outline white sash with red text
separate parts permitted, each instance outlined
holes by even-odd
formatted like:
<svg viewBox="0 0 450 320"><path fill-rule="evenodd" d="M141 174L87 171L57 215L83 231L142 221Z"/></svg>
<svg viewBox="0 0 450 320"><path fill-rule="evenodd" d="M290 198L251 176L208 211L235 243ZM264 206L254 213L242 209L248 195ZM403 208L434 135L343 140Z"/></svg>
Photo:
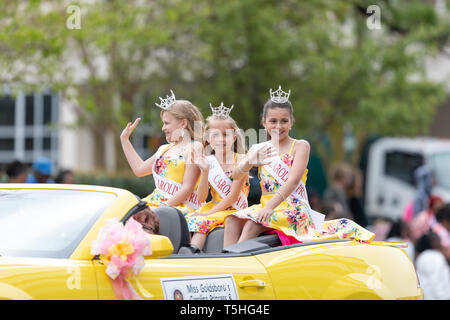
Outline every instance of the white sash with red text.
<svg viewBox="0 0 450 320"><path fill-rule="evenodd" d="M222 168L217 160L214 155L209 155L211 156L206 157L210 165L208 180L210 184L214 189L223 199L230 193L231 189L232 181L227 177ZM237 210L241 210L248 207L247 196L241 191L238 198L235 203L233 203L232 207Z"/></svg>
<svg viewBox="0 0 450 320"><path fill-rule="evenodd" d="M263 166L278 183L282 185L287 181L290 167L283 162L280 157L276 157L268 164ZM290 195L292 197L300 200L310 208L305 185L302 179L301 179L298 185ZM322 214L313 210L310 210L310 214L315 226L316 226L316 231L321 233L323 228L323 223L326 216Z"/></svg>
<svg viewBox="0 0 450 320"><path fill-rule="evenodd" d="M156 165L156 161L166 149L167 145L163 145L157 150L154 163L152 168L154 181L155 182L155 186L161 194L165 197L169 199L178 191L182 188L182 184L166 178L161 176L155 172ZM201 207L196 190L194 190L187 200L183 203L195 210L199 209Z"/></svg>

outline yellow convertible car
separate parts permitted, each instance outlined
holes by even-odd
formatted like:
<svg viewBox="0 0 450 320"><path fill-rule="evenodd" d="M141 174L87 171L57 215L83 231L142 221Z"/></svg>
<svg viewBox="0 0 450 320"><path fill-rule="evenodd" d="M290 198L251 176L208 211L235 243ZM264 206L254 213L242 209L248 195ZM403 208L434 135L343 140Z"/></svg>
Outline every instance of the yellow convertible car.
<svg viewBox="0 0 450 320"><path fill-rule="evenodd" d="M276 235L266 235L238 244L223 248L223 229L219 228L210 233L203 254L185 254L183 248L189 245L189 232L184 218L175 208L166 207L155 210L160 219L160 235L150 235L152 254L145 258L145 265L134 281L129 281L138 294L145 299L183 299L187 300L258 299L424 299L413 264L403 250L398 248L403 243L375 242L365 244L350 240L332 240L281 246ZM146 205L137 196L126 190L108 187L80 185L32 184L0 184L0 299L116 299L113 288L101 259L91 254L91 245L110 218L119 218L123 223Z"/></svg>

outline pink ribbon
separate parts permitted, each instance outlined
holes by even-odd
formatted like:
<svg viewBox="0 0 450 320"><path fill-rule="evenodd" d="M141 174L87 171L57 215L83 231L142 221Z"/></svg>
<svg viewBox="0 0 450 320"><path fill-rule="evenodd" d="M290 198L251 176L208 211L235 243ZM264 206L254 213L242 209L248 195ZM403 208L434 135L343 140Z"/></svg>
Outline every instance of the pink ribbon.
<svg viewBox="0 0 450 320"><path fill-rule="evenodd" d="M125 226L117 220L117 217L108 221L106 226L101 229L98 238L92 243L91 254L99 254L106 267L105 271L111 281L113 290L118 300L141 300L143 299L135 290L130 283L129 279L138 275L145 264L144 256L151 254L150 241L148 235L144 232L140 223L131 218L127 222ZM138 286L145 296L152 296L140 284L135 277Z"/></svg>
<svg viewBox="0 0 450 320"><path fill-rule="evenodd" d="M124 277L120 276L115 279L111 279L111 283L115 294L117 299L122 300L143 300L143 299L135 290L131 285L129 281Z"/></svg>

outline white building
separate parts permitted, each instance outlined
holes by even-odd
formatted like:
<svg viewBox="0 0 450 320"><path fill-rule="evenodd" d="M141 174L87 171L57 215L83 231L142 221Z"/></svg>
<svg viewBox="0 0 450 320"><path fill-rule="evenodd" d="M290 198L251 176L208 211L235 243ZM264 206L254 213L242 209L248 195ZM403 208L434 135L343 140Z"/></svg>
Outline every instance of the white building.
<svg viewBox="0 0 450 320"><path fill-rule="evenodd" d="M15 98L6 91L6 95L0 97L0 163L4 164L13 160L17 159L30 164L36 158L42 156L50 158L55 164L59 162L59 147L58 145L60 132L53 126L59 122L59 115L60 105L58 95L49 91L33 94L18 93Z"/></svg>
<svg viewBox="0 0 450 320"><path fill-rule="evenodd" d="M72 103L61 98L60 94L47 90L40 92L28 93L20 92L14 96L7 87L4 95L0 97L0 166L4 166L8 163L16 159L28 164L32 164L33 160L43 156L51 159L53 166L53 175L60 169L70 169L77 171L89 172L96 169L93 156L95 145L90 131L77 125L77 114ZM115 136L107 135L107 143L103 146L107 161L105 171L115 171L115 153L113 139L119 139L119 133ZM141 131L137 131L132 139L138 153L144 158L149 156L149 152L146 146L147 136L141 132L146 132L144 124Z"/></svg>

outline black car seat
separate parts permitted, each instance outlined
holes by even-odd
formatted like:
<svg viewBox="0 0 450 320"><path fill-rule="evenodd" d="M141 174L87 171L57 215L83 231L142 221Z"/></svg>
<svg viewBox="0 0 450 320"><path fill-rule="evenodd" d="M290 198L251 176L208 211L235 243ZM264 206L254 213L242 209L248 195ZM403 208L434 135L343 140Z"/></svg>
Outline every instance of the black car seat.
<svg viewBox="0 0 450 320"><path fill-rule="evenodd" d="M208 235L203 251L207 253L215 254L224 252L223 244L224 236L224 227L218 227L211 231ZM262 246L266 248L281 246L281 242L277 234L270 234L264 233L259 236L253 239L248 240L246 241L257 242ZM225 252L233 252L233 248L227 247ZM244 245L237 244L240 248Z"/></svg>
<svg viewBox="0 0 450 320"><path fill-rule="evenodd" d="M221 253L223 249L224 231L224 227L217 227L208 234L203 250L206 253Z"/></svg>
<svg viewBox="0 0 450 320"><path fill-rule="evenodd" d="M186 220L182 213L177 209L172 207L162 206L164 207L152 208L152 210L159 216L159 234L168 237L171 241L174 248L173 253L178 253L179 249L183 247L188 247L190 243L189 231Z"/></svg>

